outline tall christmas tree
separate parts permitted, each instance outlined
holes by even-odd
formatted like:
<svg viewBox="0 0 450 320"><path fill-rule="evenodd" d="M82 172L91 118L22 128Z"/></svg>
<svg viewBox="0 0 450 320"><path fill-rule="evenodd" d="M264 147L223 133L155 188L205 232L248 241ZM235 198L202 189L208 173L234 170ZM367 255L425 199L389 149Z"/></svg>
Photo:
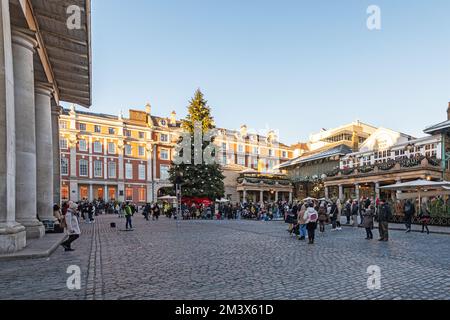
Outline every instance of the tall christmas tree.
<svg viewBox="0 0 450 320"><path fill-rule="evenodd" d="M195 141L194 136L196 122L201 124L202 134L204 135L210 130L214 128L214 123L210 108L207 103L202 92L198 89L195 93L194 98L191 99L188 109L188 114L182 122L182 126L183 130L191 135L191 158L190 163L172 164L171 168L169 172L170 176L170 181L174 184L181 181L182 187L182 195L188 197L205 197L214 200L219 199L224 196L224 176L218 163L208 164L202 162L202 164L194 164L194 145ZM212 142L202 142L202 150L204 150Z"/></svg>

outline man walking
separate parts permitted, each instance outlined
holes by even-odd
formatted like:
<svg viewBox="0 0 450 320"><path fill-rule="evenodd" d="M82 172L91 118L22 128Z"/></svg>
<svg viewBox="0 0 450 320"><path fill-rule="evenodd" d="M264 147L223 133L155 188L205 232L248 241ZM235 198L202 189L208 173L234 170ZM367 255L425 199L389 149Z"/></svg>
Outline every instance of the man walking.
<svg viewBox="0 0 450 320"><path fill-rule="evenodd" d="M352 214L353 223L353 227L357 227L358 226L358 222L359 208L358 202L359 201L355 200L354 201L351 208Z"/></svg>
<svg viewBox="0 0 450 320"><path fill-rule="evenodd" d="M405 223L406 229L406 233L412 232L411 231L411 229L412 219L415 213L415 207L413 203L412 203L410 199L408 199L404 205Z"/></svg>
<svg viewBox="0 0 450 320"><path fill-rule="evenodd" d="M132 210L129 203L127 202L124 209L125 213L126 223L126 230L132 230L132 214L133 216Z"/></svg>
<svg viewBox="0 0 450 320"><path fill-rule="evenodd" d="M386 199L382 199L380 202L380 206L378 212L379 233L380 237L378 241L388 241L389 237L388 232L388 222L392 215L392 213L391 209L389 205L385 200Z"/></svg>

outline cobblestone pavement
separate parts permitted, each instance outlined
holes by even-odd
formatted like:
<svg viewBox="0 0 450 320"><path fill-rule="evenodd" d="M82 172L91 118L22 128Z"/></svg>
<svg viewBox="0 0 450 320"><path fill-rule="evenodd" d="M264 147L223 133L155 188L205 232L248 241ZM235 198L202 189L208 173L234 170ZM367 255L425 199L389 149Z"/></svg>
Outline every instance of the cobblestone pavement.
<svg viewBox="0 0 450 320"><path fill-rule="evenodd" d="M163 218L159 221L145 222L141 216L134 218L135 231L129 232L121 231L126 221L113 216L102 216L92 225L82 224L83 236L74 243L75 252L65 253L62 248L46 259L0 262L0 299L445 299L450 300L450 235L406 234L400 231L390 231L391 242L366 241L364 229L346 227L341 231L329 232L317 236L316 244L309 245L289 236L283 222L227 221L176 221ZM82 273L82 290L71 291L65 286L68 275L65 270L71 265L79 265ZM378 265L381 269L381 290L368 290L367 285L367 268L371 265ZM109 224L114 221L118 223L118 228L112 229Z"/></svg>

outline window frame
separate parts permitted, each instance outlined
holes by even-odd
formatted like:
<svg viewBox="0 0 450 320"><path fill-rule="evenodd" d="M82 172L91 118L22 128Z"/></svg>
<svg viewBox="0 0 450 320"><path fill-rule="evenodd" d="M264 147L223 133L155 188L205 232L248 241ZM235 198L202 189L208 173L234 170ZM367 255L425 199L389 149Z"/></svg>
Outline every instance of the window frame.
<svg viewBox="0 0 450 320"><path fill-rule="evenodd" d="M78 167L79 172L78 172L80 177L88 177L89 175L89 161L85 159L80 159L79 162L79 169ZM82 174L83 171L85 171L81 169L85 167L86 174Z"/></svg>

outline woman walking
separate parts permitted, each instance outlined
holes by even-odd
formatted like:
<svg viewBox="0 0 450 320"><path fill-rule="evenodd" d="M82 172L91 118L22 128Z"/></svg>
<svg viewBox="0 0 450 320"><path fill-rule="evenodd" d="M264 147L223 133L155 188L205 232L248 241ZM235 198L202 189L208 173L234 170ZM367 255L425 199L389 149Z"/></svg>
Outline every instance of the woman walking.
<svg viewBox="0 0 450 320"><path fill-rule="evenodd" d="M66 253L68 251L73 251L75 250L71 248L72 241L73 242L77 239L78 239L81 233L79 226L79 224L77 214L77 209L78 207L76 203L70 201L69 205L69 209L68 209L66 214L65 215L65 220L66 230L68 235L68 239L62 243L61 242L61 246L65 249Z"/></svg>
<svg viewBox="0 0 450 320"><path fill-rule="evenodd" d="M314 208L314 204L310 203L305 213L306 217L306 222L307 226L306 226L308 234L309 244L314 244L315 234L315 230L317 227L318 214L316 210Z"/></svg>
<svg viewBox="0 0 450 320"><path fill-rule="evenodd" d="M322 202L320 205L318 212L319 225L320 227L319 229L321 234L325 232L325 224L327 223L328 219L327 209L325 205L325 202Z"/></svg>
<svg viewBox="0 0 450 320"><path fill-rule="evenodd" d="M303 241L304 240L306 239L306 224L307 216L305 215L306 211L306 206L307 205L303 204L298 214L298 219L299 231L300 235L299 240Z"/></svg>

